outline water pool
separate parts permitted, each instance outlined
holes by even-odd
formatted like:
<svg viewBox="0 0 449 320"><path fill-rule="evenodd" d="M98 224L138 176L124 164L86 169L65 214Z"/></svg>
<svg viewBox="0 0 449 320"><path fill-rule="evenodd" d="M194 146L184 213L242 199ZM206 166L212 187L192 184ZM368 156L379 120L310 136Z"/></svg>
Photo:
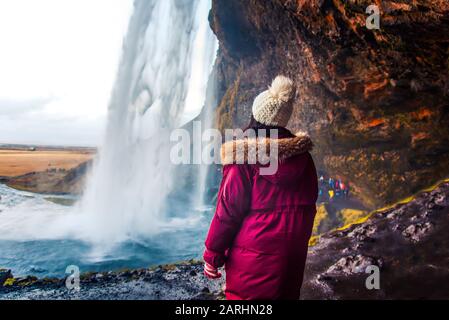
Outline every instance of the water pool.
<svg viewBox="0 0 449 320"><path fill-rule="evenodd" d="M132 238L106 246L77 238L76 226L68 227L75 220L73 208L55 203L54 199L62 196L47 196L18 191L0 184L0 268L10 268L15 276L34 275L39 277L52 276L64 276L67 266L72 265L78 266L81 272L118 270L126 268L141 268L161 264L201 257L205 237L212 212L211 208L204 208L194 213L195 219L185 219L165 228L158 233L144 237Z"/></svg>

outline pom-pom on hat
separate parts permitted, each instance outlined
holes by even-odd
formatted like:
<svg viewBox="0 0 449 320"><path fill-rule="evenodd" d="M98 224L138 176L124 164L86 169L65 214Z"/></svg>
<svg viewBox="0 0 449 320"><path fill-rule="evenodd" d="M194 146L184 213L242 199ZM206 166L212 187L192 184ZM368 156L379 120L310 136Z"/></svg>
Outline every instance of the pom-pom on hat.
<svg viewBox="0 0 449 320"><path fill-rule="evenodd" d="M260 123L270 126L274 126L285 127L290 119L293 109L293 105L289 102L293 95L293 80L281 75L275 78L268 90L265 91L258 95L253 102L252 111L254 119Z"/></svg>

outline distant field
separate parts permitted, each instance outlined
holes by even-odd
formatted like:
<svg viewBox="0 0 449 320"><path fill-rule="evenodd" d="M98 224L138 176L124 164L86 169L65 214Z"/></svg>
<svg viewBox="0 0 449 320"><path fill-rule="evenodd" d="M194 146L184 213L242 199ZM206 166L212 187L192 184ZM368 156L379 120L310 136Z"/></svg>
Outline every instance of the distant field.
<svg viewBox="0 0 449 320"><path fill-rule="evenodd" d="M45 171L49 169L70 169L75 167L86 161L92 159L94 155L93 151L84 149L76 150L71 149L67 150L63 149L59 150L40 150L32 151L28 150L6 149L0 149L0 177L12 177L34 172Z"/></svg>

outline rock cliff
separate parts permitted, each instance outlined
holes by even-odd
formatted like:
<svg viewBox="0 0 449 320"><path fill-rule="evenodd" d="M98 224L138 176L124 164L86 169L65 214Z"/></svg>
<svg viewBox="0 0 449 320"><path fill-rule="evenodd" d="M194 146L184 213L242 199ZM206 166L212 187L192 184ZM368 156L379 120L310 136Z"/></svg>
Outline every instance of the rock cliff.
<svg viewBox="0 0 449 320"><path fill-rule="evenodd" d="M449 2L442 0L389 1L291 0L214 0L209 22L221 44L215 68L218 85L217 125L220 129L242 127L248 123L253 98L270 83L272 78L281 73L294 79L297 91L294 114L288 127L293 130L304 129L310 133L316 144L314 155L319 169L351 182L355 194L371 207L392 203L399 198L409 195L449 174ZM370 30L366 26L366 8L373 3L378 5L380 10L380 30Z"/></svg>

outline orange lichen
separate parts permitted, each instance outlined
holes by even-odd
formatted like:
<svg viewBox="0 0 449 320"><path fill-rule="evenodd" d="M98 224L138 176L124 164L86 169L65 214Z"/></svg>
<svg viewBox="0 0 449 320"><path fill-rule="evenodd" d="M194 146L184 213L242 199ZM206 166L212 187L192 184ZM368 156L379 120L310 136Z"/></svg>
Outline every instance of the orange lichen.
<svg viewBox="0 0 449 320"><path fill-rule="evenodd" d="M320 73L316 64L314 60L314 57L310 48L309 47L305 47L303 50L303 55L304 57L307 61L311 71L310 78L313 81L311 82L317 83L320 81L321 77L320 78Z"/></svg>
<svg viewBox="0 0 449 320"><path fill-rule="evenodd" d="M338 29L337 24L334 17L332 13L330 13L325 16L325 19L329 27L329 34L334 34L336 33Z"/></svg>
<svg viewBox="0 0 449 320"><path fill-rule="evenodd" d="M389 80L388 79L384 79L376 82L370 82L366 84L365 85L364 94L365 98L368 98L372 92L378 91L379 90L385 87L389 82Z"/></svg>
<svg viewBox="0 0 449 320"><path fill-rule="evenodd" d="M413 119L418 120L422 120L430 118L433 114L433 112L429 109L425 107L422 108L417 111L411 113Z"/></svg>
<svg viewBox="0 0 449 320"><path fill-rule="evenodd" d="M361 120L363 116L363 115L362 111L356 108L352 107L350 109L351 113L355 120L360 121L361 121Z"/></svg>
<svg viewBox="0 0 449 320"><path fill-rule="evenodd" d="M345 5L343 1L335 0L333 0L333 4L336 10L340 13L342 17L349 29L351 29L357 36L361 37L361 35L359 31L358 33L357 27L364 24L364 20L363 18L358 16L352 17L348 17L345 7Z"/></svg>
<svg viewBox="0 0 449 320"><path fill-rule="evenodd" d="M385 123L385 120L380 118L376 118L378 119L373 119L368 122L367 126L371 128L371 127L375 127L381 125Z"/></svg>
<svg viewBox="0 0 449 320"><path fill-rule="evenodd" d="M410 11L412 10L412 6L408 4L404 3L391 2L387 2L382 4L382 8L388 13L395 11Z"/></svg>
<svg viewBox="0 0 449 320"><path fill-rule="evenodd" d="M416 132L418 133L413 133L411 137L412 141L411 140L412 146L415 146L416 142L430 138L430 135L426 132Z"/></svg>

